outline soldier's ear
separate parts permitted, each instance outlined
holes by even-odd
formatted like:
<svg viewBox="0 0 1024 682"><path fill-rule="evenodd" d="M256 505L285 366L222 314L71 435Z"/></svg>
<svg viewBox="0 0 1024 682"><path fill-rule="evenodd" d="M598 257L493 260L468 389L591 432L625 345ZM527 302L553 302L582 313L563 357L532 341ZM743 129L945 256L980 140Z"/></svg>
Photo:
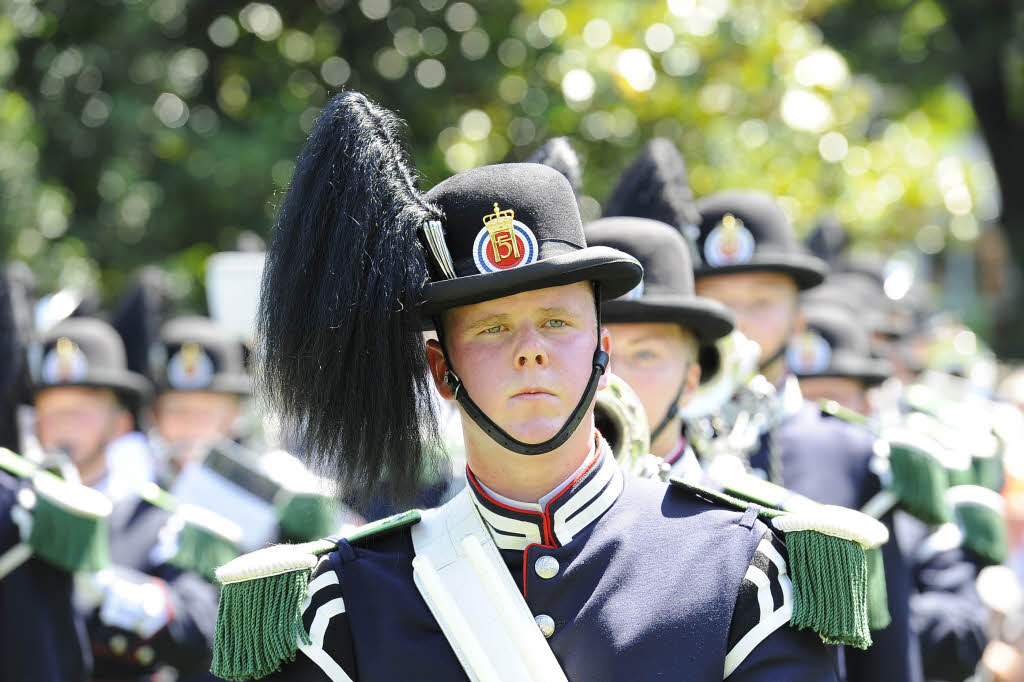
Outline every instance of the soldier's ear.
<svg viewBox="0 0 1024 682"><path fill-rule="evenodd" d="M436 388L441 397L447 400L453 400L454 396L451 389L443 379L448 369L448 365L438 341L434 339L429 339L426 343L426 350L428 366Z"/></svg>
<svg viewBox="0 0 1024 682"><path fill-rule="evenodd" d="M605 371L599 381L598 390L604 389L608 384L608 379L609 375L612 371L611 352L611 336L607 328L601 326L600 335L600 344L603 351L609 354L609 362Z"/></svg>

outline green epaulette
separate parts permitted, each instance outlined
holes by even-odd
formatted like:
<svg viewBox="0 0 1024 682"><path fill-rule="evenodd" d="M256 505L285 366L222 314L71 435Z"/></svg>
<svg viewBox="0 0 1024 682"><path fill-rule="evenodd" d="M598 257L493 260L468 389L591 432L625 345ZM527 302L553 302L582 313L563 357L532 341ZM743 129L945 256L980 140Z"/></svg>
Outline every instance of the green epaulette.
<svg viewBox="0 0 1024 682"><path fill-rule="evenodd" d="M824 414L859 426L868 427L870 422L867 417L857 412L842 405L834 400L823 399L818 402L820 410Z"/></svg>
<svg viewBox="0 0 1024 682"><path fill-rule="evenodd" d="M752 476L733 476L721 492L673 478L671 484L698 497L739 510L745 510L755 505L762 521L782 534L787 548L790 574L793 585L793 613L790 623L798 629L811 628L826 643L840 643L864 649L871 645L870 629L882 627L888 622L884 576L874 580L869 579L870 554L888 540L888 531L882 523L860 512L830 505L824 505Z"/></svg>
<svg viewBox="0 0 1024 682"><path fill-rule="evenodd" d="M887 450L888 473L882 476L884 484L898 499L902 509L926 523L936 525L948 521L948 510L945 503L944 496L950 485L950 470L955 467L948 452L941 443L922 429L920 424L908 421L905 425L886 429L882 432L880 441Z"/></svg>
<svg viewBox="0 0 1024 682"><path fill-rule="evenodd" d="M239 555L238 545L242 538L242 529L234 522L214 512L196 505L180 502L170 493L162 489L153 482L142 487L139 493L143 500L172 514L162 533L172 534L173 554L167 559L167 563L180 569L200 574L210 580L214 580L217 567L225 564Z"/></svg>
<svg viewBox="0 0 1024 682"><path fill-rule="evenodd" d="M48 472L38 468L30 461L6 449L0 449L0 468L19 478L29 480L31 484L19 491L18 504L30 513L32 520L31 530L26 541L33 554L68 572L91 572L109 566L109 529L108 520L112 510L112 503L99 492L80 484L67 482Z"/></svg>
<svg viewBox="0 0 1024 682"><path fill-rule="evenodd" d="M302 623L302 604L312 572L320 557L337 548L337 540L331 538L297 545L276 545L241 556L216 570L216 575L222 585L217 619L211 673L227 680L259 679L280 670L283 664L294 660L300 642L307 644L312 643ZM344 539L352 544L419 523L421 517L418 511L412 510L367 524L346 534Z"/></svg>
<svg viewBox="0 0 1024 682"><path fill-rule="evenodd" d="M975 485L961 485L950 488L945 498L961 531L963 547L973 553L986 565L1000 565L1008 559L1009 549L1005 513L1005 502L1002 496L986 487Z"/></svg>

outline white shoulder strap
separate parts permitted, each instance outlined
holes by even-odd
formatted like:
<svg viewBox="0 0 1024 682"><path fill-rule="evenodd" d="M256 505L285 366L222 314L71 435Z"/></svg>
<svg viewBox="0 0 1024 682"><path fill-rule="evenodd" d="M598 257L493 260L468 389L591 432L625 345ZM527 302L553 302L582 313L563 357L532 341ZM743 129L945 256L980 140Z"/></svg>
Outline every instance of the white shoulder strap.
<svg viewBox="0 0 1024 682"><path fill-rule="evenodd" d="M415 583L472 682L562 682L567 680L509 572L465 489L444 506L423 513L422 520L411 529L415 555L413 562Z"/></svg>

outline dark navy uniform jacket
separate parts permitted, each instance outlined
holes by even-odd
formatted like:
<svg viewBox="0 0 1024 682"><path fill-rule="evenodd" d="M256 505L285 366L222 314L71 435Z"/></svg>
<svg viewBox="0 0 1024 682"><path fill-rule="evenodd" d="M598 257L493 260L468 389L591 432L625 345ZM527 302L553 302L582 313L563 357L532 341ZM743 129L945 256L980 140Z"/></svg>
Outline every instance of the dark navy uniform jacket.
<svg viewBox="0 0 1024 682"><path fill-rule="evenodd" d="M168 665L185 674L198 674L200 679L210 679L205 672L209 667L217 609L218 589L199 575L170 565L155 550L161 530L169 521L171 513L135 497L116 505L111 518L111 558L115 565L131 568L160 581L170 599L172 614L171 621L147 641L134 634L103 623L95 612L89 615L88 626L95 662L95 680L138 679L158 667ZM126 646L111 646L116 637L126 642Z"/></svg>
<svg viewBox="0 0 1024 682"><path fill-rule="evenodd" d="M72 607L72 575L38 558L32 558L0 580L0 679L21 682L80 682L89 678L91 662L83 623ZM23 482L0 471L0 555L20 541L19 531L9 515Z"/></svg>
<svg viewBox="0 0 1024 682"><path fill-rule="evenodd" d="M818 406L805 401L796 413L781 421L773 431L762 435L759 450L749 460L752 468L768 471L773 438L782 464L782 486L820 502L859 510L880 488L880 483L869 467L876 436L866 429L823 413ZM891 623L886 629L872 632L873 645L866 651L844 648L846 678L852 682L884 680L894 682L918 682L922 680L921 661L911 630L909 610L910 585L908 564L897 543L893 539L882 547ZM892 514L881 518L894 538Z"/></svg>
<svg viewBox="0 0 1024 682"><path fill-rule="evenodd" d="M955 524L947 524L936 529L903 512L896 512L896 539L910 561L912 592L910 603L911 622L920 648L927 680L958 682L973 675L987 644L986 626L988 611L976 590L977 567L960 546L961 534Z"/></svg>
<svg viewBox="0 0 1024 682"><path fill-rule="evenodd" d="M528 510L492 495L469 473L469 492L534 616L549 616L555 625L548 642L569 680L590 682L648 680L722 681L727 665L735 669L728 679L739 682L788 680L792 682L836 680L832 656L814 632L792 630L788 624L792 598L783 545L757 517L756 509L741 512L725 509L664 483L625 477L605 445L564 489L543 506ZM413 582L413 547L408 527L350 544L343 540L315 569L303 618L314 645L301 647L295 661L266 680L343 680L338 671L359 682L464 680L468 679ZM541 577L537 562L543 556L557 561L557 574Z"/></svg>

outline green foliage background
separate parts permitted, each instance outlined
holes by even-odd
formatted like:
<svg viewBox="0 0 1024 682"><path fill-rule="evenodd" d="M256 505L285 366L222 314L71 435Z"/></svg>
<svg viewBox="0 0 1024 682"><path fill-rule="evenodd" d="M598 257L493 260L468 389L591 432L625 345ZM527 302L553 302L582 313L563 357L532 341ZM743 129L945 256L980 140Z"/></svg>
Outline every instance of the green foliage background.
<svg viewBox="0 0 1024 682"><path fill-rule="evenodd" d="M203 259L213 251L231 248L243 230L267 235L295 157L321 105L340 88L358 88L408 120L412 153L427 187L449 174L478 164L521 158L552 135L569 135L585 162L585 211L594 217L621 168L651 135L676 139L686 157L697 196L728 188L760 188L776 195L802 232L825 212L834 212L864 247L883 252L908 243L931 254L944 248L967 249L999 211L997 179L978 134L970 101L944 61L924 76L901 80L902 69L921 63L920 50L934 49L949 17L933 1L885 0L892 28L866 35L842 30L860 14L856 4L828 0L512 1L380 0L325 0L268 4L163 0L107 0L95 2L0 0L0 229L7 258L28 260L46 288L97 281L109 299L140 265L157 262L174 274L175 292L188 307L201 308ZM842 55L826 42L822 25ZM886 68L886 50L898 52Z"/></svg>

